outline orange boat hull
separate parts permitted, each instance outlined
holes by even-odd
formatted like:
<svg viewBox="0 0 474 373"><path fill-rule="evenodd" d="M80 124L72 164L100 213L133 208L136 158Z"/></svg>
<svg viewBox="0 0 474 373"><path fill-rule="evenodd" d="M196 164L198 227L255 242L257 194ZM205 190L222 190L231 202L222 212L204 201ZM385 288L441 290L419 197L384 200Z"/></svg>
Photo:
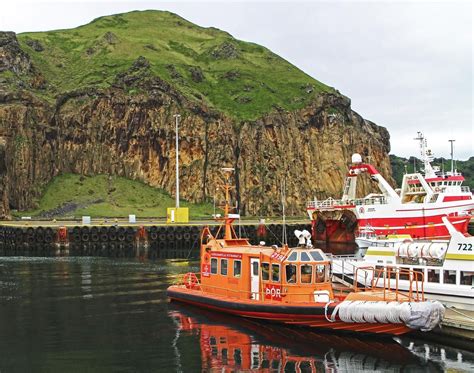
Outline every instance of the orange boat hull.
<svg viewBox="0 0 474 373"><path fill-rule="evenodd" d="M338 320L332 322L327 320L326 315L330 315L338 303L331 303L325 311L326 303L312 303L293 305L287 303L275 302L260 302L252 300L238 300L233 298L209 294L205 294L198 290L187 289L186 287L178 286L172 286L167 289L168 297L172 300L177 301L212 310L249 318L260 319L290 325L304 326L319 329L327 329L344 331L394 335L399 335L407 333L412 330L403 324L371 323L349 323Z"/></svg>

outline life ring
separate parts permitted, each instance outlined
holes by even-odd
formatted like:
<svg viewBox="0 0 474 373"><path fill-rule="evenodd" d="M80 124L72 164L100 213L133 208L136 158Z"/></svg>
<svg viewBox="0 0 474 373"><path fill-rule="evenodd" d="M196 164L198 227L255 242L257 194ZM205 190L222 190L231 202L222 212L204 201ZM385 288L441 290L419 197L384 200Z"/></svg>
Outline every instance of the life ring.
<svg viewBox="0 0 474 373"><path fill-rule="evenodd" d="M196 288L198 284L198 280L196 275L195 274L195 273L190 272L185 274L183 280L184 284L187 289L192 289Z"/></svg>

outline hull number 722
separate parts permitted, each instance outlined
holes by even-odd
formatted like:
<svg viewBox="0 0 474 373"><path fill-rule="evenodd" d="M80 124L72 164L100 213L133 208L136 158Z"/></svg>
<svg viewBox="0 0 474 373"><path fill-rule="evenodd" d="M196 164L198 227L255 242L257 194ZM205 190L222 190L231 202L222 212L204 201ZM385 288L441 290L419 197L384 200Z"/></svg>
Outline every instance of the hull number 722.
<svg viewBox="0 0 474 373"><path fill-rule="evenodd" d="M458 243L458 250L461 251L473 251L472 247L473 245L469 243L470 244L462 243Z"/></svg>

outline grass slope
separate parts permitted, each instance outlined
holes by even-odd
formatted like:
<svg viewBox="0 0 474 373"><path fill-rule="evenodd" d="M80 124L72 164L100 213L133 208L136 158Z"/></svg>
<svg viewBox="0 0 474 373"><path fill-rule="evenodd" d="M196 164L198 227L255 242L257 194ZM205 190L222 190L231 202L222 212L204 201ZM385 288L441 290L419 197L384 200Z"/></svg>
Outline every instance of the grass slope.
<svg viewBox="0 0 474 373"><path fill-rule="evenodd" d="M133 181L125 178L102 175L87 177L74 174L64 174L53 179L47 186L39 202L39 207L35 210L18 213L18 216L28 216L65 217L88 215L94 217L125 217L133 213L138 217L166 217L166 207L174 207L176 200L162 190L154 188L138 181ZM213 204L189 204L183 200L180 207L188 207L192 218L210 217L213 212Z"/></svg>
<svg viewBox="0 0 474 373"><path fill-rule="evenodd" d="M152 72L170 83L192 100L201 101L239 120L251 120L271 111L277 106L289 110L302 108L319 92L336 91L309 76L285 60L260 45L236 40L229 34L218 29L200 27L170 12L151 11L138 11L99 18L86 25L72 29L19 34L18 39L23 49L27 51L48 82L49 86L47 95L53 97L58 93L84 87L109 87L117 74L128 69L139 56L143 56L150 61ZM38 40L44 50L38 51L30 45Z"/></svg>
<svg viewBox="0 0 474 373"><path fill-rule="evenodd" d="M392 174L397 183L397 186L400 186L405 172L405 166L407 166L407 172L412 173L414 169L414 162L415 158L411 157L408 159L394 155L390 155L390 159L392 170ZM455 160L457 170L461 172L465 179L464 185L469 186L471 190L474 190L474 156L465 161ZM450 170L450 160L439 158L435 158L431 165L438 165L441 169ZM416 158L416 167L419 172L421 165L421 161Z"/></svg>

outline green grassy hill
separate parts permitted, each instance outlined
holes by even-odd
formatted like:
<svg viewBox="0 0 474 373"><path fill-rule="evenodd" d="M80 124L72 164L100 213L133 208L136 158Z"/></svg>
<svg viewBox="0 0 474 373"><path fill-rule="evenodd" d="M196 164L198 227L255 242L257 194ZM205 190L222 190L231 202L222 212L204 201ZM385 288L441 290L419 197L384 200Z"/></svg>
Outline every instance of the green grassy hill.
<svg viewBox="0 0 474 373"><path fill-rule="evenodd" d="M400 186L405 172L405 165L407 168L407 172L412 173L414 169L414 162L415 158L411 157L408 159L394 155L390 155L390 158L392 170L392 174L398 186ZM465 179L464 185L469 186L471 190L474 190L474 156L465 161L456 160L456 169L462 173ZM431 165L438 165L441 169L450 170L450 160L439 158L435 158ZM417 170L420 170L421 160L416 159Z"/></svg>
<svg viewBox="0 0 474 373"><path fill-rule="evenodd" d="M140 55L150 62L152 72L171 84L191 100L200 101L239 120L255 119L277 107L289 110L302 108L320 92L335 92L333 89L314 79L269 50L259 45L237 40L227 33L214 28L199 27L172 13L149 10L101 17L86 25L73 29L19 34L17 39L47 81L46 90L39 93L48 100L60 93L86 87L108 87L112 85L117 75L127 70Z"/></svg>
<svg viewBox="0 0 474 373"><path fill-rule="evenodd" d="M168 194L162 190L154 188L138 181L133 181L125 178L102 175L88 177L72 174L65 174L55 178L46 187L38 204L38 209L17 213L16 216L26 216L50 218L55 217L79 217L83 215L89 215L93 217L124 217L134 213L138 218L150 217L166 217L166 207L174 207L176 201ZM192 204L182 201L180 207L189 207L190 217L195 218L210 217L213 212L213 204Z"/></svg>

